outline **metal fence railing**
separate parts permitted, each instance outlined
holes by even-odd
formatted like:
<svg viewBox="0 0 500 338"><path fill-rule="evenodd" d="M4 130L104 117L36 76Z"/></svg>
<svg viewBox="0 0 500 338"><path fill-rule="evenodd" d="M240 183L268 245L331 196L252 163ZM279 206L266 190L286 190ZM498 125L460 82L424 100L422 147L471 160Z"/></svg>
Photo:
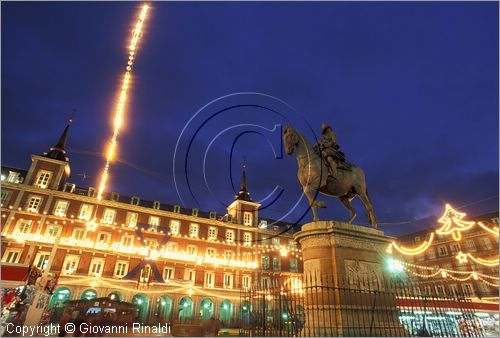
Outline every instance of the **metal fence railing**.
<svg viewBox="0 0 500 338"><path fill-rule="evenodd" d="M348 278L340 276L306 274L303 281L294 285L281 285L274 280L268 287L255 286L241 291L239 327L241 336L441 336L462 337L483 336L481 325L474 312L471 302L461 293L444 285L438 289L440 294L434 289L417 281L400 280L379 276Z"/></svg>

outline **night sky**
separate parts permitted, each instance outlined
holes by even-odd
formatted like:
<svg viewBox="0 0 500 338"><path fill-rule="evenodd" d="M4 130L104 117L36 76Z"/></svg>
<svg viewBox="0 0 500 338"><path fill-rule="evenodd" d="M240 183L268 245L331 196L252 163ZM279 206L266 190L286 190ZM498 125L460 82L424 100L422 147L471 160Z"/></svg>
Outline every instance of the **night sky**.
<svg viewBox="0 0 500 338"><path fill-rule="evenodd" d="M330 122L348 159L363 169L382 230L390 234L403 233L434 224L446 201L472 215L498 210L499 161L498 4L494 2L420 3L162 3L154 3L139 49L126 116L125 128L120 136L119 161L112 166L109 190L172 204L184 202L185 206L222 212L238 188L242 162L246 159L249 189L255 201L267 197L277 185L284 190L278 201L260 212L263 217L279 218L288 213L287 222L306 222L312 219L311 212L302 219L306 200L288 214L299 193L294 157L275 158L266 138L253 132L240 135L231 158L228 154L238 130L214 138L222 129L239 124L258 124L270 129L276 124L291 124L302 130L309 124L318 135L321 122ZM73 109L77 109L67 144L72 170L70 181L82 186L96 186L104 160L102 154L110 135L113 111L127 57L127 45L140 3L50 3L2 2L2 128L2 165L28 168L31 154L41 154L55 143ZM231 104L261 104L281 114L255 107L235 107L212 119L196 134L187 166L197 203L185 197L188 191L183 179L178 179L181 196L175 190L173 170L174 149L181 131L200 108L223 95L244 91L262 93L283 100L301 116L303 123L289 118L292 110L269 99L238 97L209 107L208 115ZM322 219L347 220L347 213L336 199L321 197L329 206L319 212ZM215 139L207 153L205 176L211 191L202 186L204 149ZM361 202L353 203L359 215L356 224L367 224ZM184 136L193 136L196 126L190 125ZM81 174L90 176L84 182Z"/></svg>

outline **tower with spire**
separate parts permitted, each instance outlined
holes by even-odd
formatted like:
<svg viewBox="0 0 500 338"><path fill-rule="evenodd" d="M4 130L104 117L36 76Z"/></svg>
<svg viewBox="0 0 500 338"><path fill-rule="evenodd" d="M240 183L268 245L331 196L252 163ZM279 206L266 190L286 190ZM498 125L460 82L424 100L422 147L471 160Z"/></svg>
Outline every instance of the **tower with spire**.
<svg viewBox="0 0 500 338"><path fill-rule="evenodd" d="M45 188L57 190L61 190L66 182L70 174L70 170L69 159L66 152L66 145L68 136L69 128L73 121L73 118L70 118L66 126L55 145L50 148L49 151L40 155L32 155L32 163L27 174L25 182L27 184L36 186L40 188Z"/></svg>
<svg viewBox="0 0 500 338"><path fill-rule="evenodd" d="M241 179L239 192L235 195L232 203L227 207L228 215L230 215L232 222L249 226L257 226L258 222L258 212L260 204L253 201L247 187L246 163L242 164L242 175Z"/></svg>

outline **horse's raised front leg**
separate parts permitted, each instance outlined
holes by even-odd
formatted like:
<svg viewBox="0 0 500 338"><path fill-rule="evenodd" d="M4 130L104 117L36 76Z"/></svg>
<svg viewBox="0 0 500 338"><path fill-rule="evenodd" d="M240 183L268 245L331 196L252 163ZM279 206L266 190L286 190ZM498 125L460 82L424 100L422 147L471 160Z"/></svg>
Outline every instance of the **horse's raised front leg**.
<svg viewBox="0 0 500 338"><path fill-rule="evenodd" d="M318 217L316 204L313 196L313 192L307 189L304 189L304 192L307 198L311 209L313 213L313 221L319 221L319 217Z"/></svg>
<svg viewBox="0 0 500 338"><path fill-rule="evenodd" d="M355 217L356 217L356 213L351 204L351 199L347 196L341 196L343 197L339 197L339 199L346 209L348 209L350 216L348 223L351 224Z"/></svg>

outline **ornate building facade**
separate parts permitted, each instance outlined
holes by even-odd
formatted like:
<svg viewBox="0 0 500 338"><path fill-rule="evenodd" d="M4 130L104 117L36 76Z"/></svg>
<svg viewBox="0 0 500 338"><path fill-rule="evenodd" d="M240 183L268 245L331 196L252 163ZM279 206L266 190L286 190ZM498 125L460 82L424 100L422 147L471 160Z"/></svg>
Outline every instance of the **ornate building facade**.
<svg viewBox="0 0 500 338"><path fill-rule="evenodd" d="M421 280L428 293L432 291L438 295L443 293L446 285L448 289L472 299L478 299L484 301L491 301L498 304L498 280L485 278L485 276L498 277L499 271L498 265L486 264L480 262L498 259L498 234L499 216L498 212L494 212L475 217L471 217L469 221L483 224L485 228L476 226L461 232L460 239L450 235L436 235L432 243L426 250L419 254L401 257L411 264L412 278ZM399 237L398 242L409 247L414 247L429 238L433 231L428 229ZM485 229L497 229L495 235ZM441 269L445 269L445 272L441 271L437 273ZM434 274L431 278L425 277ZM477 272L471 274L466 272Z"/></svg>
<svg viewBox="0 0 500 338"><path fill-rule="evenodd" d="M286 224L259 219L259 204L252 201L247 188L245 167L243 173L240 190L223 215L218 215L215 211L203 212L195 208L189 209L156 201L146 201L137 196L127 197L115 192L106 193L101 201L97 199L97 193L93 187L78 187L70 182L70 163L65 149L69 128L69 123L56 145L43 155L32 155L32 165L26 170L2 167L1 211L2 271L4 285L15 286L21 283L15 277L32 265L52 275L59 275L58 284L48 306L58 312L65 300L90 299L104 297L134 303L139 307L139 321L151 323L218 318L227 323L236 322L241 312L249 310L245 304L240 304L240 290L258 284L264 287L272 283L298 287L302 272L301 251Z"/></svg>

